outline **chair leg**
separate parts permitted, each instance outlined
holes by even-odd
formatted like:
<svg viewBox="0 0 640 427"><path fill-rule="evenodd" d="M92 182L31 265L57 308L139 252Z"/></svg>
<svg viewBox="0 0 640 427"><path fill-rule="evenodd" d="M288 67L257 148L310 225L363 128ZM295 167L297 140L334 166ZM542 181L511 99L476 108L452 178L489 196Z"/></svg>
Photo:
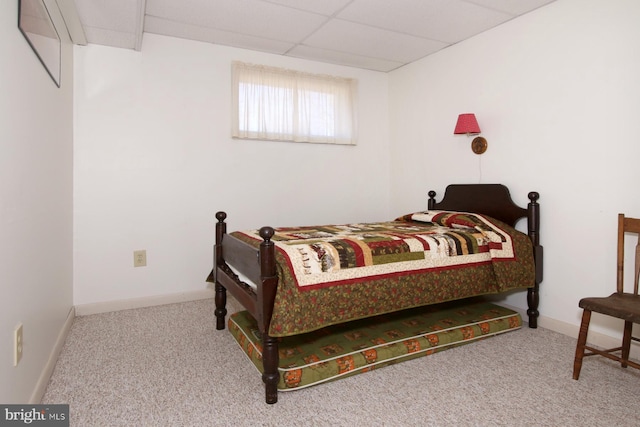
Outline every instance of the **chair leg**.
<svg viewBox="0 0 640 427"><path fill-rule="evenodd" d="M627 368L627 363L629 359L632 329L633 323L630 321L625 321L624 331L623 336L621 360L621 365L623 368Z"/></svg>
<svg viewBox="0 0 640 427"><path fill-rule="evenodd" d="M583 312L582 320L576 348L573 371L573 379L578 381L582 365L582 361L584 356L585 348L588 332L589 325L591 316L591 311L585 309Z"/></svg>

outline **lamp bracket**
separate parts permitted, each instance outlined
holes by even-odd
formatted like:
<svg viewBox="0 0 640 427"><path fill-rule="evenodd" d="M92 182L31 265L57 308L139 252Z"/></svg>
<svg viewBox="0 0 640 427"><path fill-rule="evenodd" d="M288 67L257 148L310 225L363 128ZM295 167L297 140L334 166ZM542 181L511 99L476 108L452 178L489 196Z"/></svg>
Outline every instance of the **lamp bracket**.
<svg viewBox="0 0 640 427"><path fill-rule="evenodd" d="M479 155L484 153L487 150L488 144L485 138L480 136L478 136L473 139L471 143L471 148L474 153Z"/></svg>

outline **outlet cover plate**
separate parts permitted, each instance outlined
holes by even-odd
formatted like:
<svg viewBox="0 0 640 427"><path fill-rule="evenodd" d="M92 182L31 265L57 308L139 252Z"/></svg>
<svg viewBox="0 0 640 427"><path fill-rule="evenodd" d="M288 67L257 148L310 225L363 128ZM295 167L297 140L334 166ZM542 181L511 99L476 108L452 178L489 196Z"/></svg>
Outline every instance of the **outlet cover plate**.
<svg viewBox="0 0 640 427"><path fill-rule="evenodd" d="M23 325L19 324L14 331L14 366L17 366L21 359L23 354Z"/></svg>
<svg viewBox="0 0 640 427"><path fill-rule="evenodd" d="M147 265L147 263L146 250L137 250L135 251L134 252L134 267L143 267Z"/></svg>

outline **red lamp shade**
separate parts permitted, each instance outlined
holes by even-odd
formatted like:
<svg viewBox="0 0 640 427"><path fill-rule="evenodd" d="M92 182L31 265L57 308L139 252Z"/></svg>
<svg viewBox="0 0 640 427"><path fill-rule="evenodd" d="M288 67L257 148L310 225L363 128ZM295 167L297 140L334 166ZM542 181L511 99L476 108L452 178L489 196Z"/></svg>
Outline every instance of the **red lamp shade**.
<svg viewBox="0 0 640 427"><path fill-rule="evenodd" d="M459 115L455 129L453 134L477 134L481 132L478 123L476 119L475 114L471 113L465 113Z"/></svg>

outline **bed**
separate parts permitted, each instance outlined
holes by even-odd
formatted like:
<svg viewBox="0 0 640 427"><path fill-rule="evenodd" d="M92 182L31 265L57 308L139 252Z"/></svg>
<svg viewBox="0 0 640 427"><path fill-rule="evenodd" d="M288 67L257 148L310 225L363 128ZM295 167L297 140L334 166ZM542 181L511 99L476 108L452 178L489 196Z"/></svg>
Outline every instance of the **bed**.
<svg viewBox="0 0 640 427"><path fill-rule="evenodd" d="M537 328L540 283L542 279L542 247L539 242L540 216L539 193L530 191L527 209L514 204L507 186L499 184L454 184L447 187L441 201L437 203L435 191L429 191L428 210L403 215L392 221L380 223L274 228L266 226L259 229L227 233L226 212L216 212L216 239L214 247L214 267L206 280L215 284L216 329L225 330L227 291L235 298L255 321L261 343L262 378L265 385L265 401L271 404L277 402L279 375L279 340L336 325L376 318L380 315L485 295L527 290L529 328ZM527 234L515 230L515 225L521 218L527 218ZM443 259L444 264L435 264L434 259ZM476 235L466 237L467 231Z"/></svg>

